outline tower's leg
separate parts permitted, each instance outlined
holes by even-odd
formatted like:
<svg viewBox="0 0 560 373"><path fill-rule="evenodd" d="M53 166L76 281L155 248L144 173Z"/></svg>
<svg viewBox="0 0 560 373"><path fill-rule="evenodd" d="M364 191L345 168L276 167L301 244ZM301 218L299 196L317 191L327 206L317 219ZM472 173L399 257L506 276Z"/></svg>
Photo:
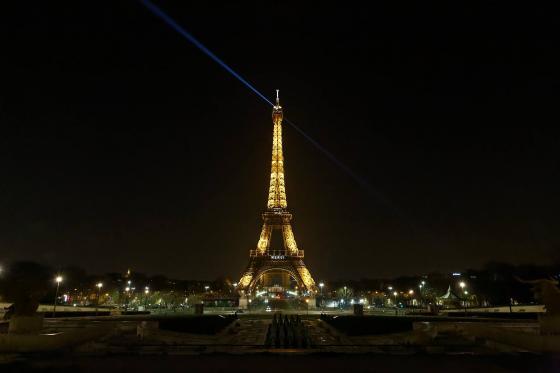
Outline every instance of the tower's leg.
<svg viewBox="0 0 560 373"><path fill-rule="evenodd" d="M303 263L297 266L297 270L306 288L306 289L310 291L315 290L315 282L312 277L309 271L305 266Z"/></svg>
<svg viewBox="0 0 560 373"><path fill-rule="evenodd" d="M270 241L272 229L272 227L265 222L262 228L260 237L257 245L257 249L259 252L261 254L267 251L270 245Z"/></svg>
<svg viewBox="0 0 560 373"><path fill-rule="evenodd" d="M285 248L289 253L291 255L297 255L298 251L297 245L294 236L292 229L290 224L283 224L282 227L283 238L284 242Z"/></svg>
<svg viewBox="0 0 560 373"><path fill-rule="evenodd" d="M244 310L248 309L249 302L249 296L245 294L244 294L240 296L239 301L239 308Z"/></svg>

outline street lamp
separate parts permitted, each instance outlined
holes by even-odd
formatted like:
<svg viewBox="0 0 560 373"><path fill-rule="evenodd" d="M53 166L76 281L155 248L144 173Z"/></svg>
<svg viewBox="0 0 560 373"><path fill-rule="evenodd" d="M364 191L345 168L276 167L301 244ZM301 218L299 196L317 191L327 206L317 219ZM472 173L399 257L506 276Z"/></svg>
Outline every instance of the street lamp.
<svg viewBox="0 0 560 373"><path fill-rule="evenodd" d="M98 308L100 300L100 293L102 286L103 288L103 283L100 282L96 284L97 290L97 295L96 310L95 312L97 317L98 314Z"/></svg>
<svg viewBox="0 0 560 373"><path fill-rule="evenodd" d="M469 293L465 290L464 290L466 287L466 283L463 281L459 282L459 284L460 287L463 292L463 304L465 312L465 317L467 313L467 305L465 297L466 293L467 294Z"/></svg>
<svg viewBox="0 0 560 373"><path fill-rule="evenodd" d="M53 318L55 317L56 311L57 300L59 288L60 283L63 281L63 277L59 275L55 278L55 281L57 284L54 300L53 313Z"/></svg>
<svg viewBox="0 0 560 373"><path fill-rule="evenodd" d="M425 281L421 281L421 283L419 285L420 304L422 307L424 303L423 290L424 286L425 288Z"/></svg>
<svg viewBox="0 0 560 373"><path fill-rule="evenodd" d="M389 291L390 293L393 289L393 287L392 286L388 286L387 288ZM390 304L390 294L388 297L388 301Z"/></svg>
<svg viewBox="0 0 560 373"><path fill-rule="evenodd" d="M147 303L149 291L149 287L147 285L144 290L145 298L145 300L144 309L147 310Z"/></svg>
<svg viewBox="0 0 560 373"><path fill-rule="evenodd" d="M125 299L125 311L129 310L128 309L128 307L129 301L130 293L129 293L131 289L128 285L125 289L126 294ZM130 284L130 281L129 282Z"/></svg>
<svg viewBox="0 0 560 373"><path fill-rule="evenodd" d="M319 284L320 289L321 301L321 308L325 308L324 307L323 290L324 284L325 283L321 282Z"/></svg>

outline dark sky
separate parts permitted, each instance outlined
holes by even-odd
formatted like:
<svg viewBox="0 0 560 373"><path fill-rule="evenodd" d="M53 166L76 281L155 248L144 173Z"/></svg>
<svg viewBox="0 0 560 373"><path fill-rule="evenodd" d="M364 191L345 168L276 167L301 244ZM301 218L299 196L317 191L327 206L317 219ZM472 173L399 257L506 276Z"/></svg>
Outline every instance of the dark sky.
<svg viewBox="0 0 560 373"><path fill-rule="evenodd" d="M452 6L419 1L416 8L395 1L366 8L363 2L314 5L304 8L283 1L220 5L215 2L159 1L155 2L272 100L276 87L280 89L284 113L370 185L362 186L288 125L284 126L287 192L295 236L315 279L376 277L480 267L490 260L518 263L546 263L560 259L560 204L558 106L560 84L557 21L548 8L515 8L511 3L477 2ZM248 250L256 246L266 203L272 135L271 108L135 0L52 3L40 2L3 14L0 98L0 263L27 258L56 265L76 264L94 272L133 270L185 278L211 279L223 274L237 278L248 262Z"/></svg>

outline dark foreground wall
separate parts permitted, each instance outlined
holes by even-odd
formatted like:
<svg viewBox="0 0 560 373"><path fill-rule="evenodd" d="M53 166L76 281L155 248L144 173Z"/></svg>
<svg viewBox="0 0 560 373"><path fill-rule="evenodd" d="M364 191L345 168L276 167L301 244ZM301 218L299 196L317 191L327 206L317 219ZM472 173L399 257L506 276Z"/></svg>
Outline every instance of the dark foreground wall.
<svg viewBox="0 0 560 373"><path fill-rule="evenodd" d="M160 319L159 322L159 328L162 330L199 334L207 334L211 335L219 332L222 330L237 318L235 315L229 315L225 316L221 315L206 315L202 316L196 316Z"/></svg>
<svg viewBox="0 0 560 373"><path fill-rule="evenodd" d="M346 334L351 336L366 335L385 334L410 331L413 329L413 325L414 319L407 317L369 316L339 316L321 315L321 318L332 326Z"/></svg>

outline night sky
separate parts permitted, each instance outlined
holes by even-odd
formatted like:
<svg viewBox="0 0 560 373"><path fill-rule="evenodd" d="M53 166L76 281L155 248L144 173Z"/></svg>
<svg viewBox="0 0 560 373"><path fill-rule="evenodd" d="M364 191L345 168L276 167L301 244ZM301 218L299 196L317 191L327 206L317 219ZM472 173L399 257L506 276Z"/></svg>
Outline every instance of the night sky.
<svg viewBox="0 0 560 373"><path fill-rule="evenodd" d="M545 264L560 261L560 203L558 107L560 84L557 21L549 10L488 1L454 6L418 2L415 8L395 1L365 9L361 2L316 5L305 9L282 1L221 5L215 2L155 1L166 11L271 100L279 88L284 114L362 179L358 182L287 124L283 125L288 208L294 214L293 227L298 246L306 252L306 263L317 280L391 276L482 267L487 261ZM55 266L78 265L93 273L132 270L187 279L212 279L222 275L238 278L248 262L248 251L256 246L266 205L272 136L271 108L135 0L30 4L23 9L3 13L0 97L0 262L30 259Z"/></svg>

